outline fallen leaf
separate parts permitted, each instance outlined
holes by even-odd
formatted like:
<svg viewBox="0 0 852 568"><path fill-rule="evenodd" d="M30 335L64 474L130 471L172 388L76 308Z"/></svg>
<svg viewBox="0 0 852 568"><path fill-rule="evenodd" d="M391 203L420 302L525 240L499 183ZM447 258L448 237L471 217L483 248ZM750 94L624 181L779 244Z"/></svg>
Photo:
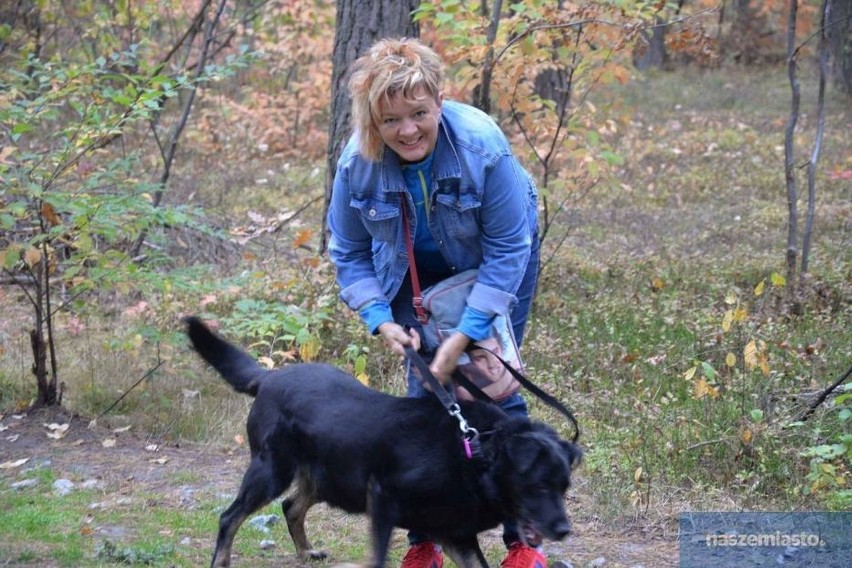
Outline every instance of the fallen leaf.
<svg viewBox="0 0 852 568"><path fill-rule="evenodd" d="M50 424L43 424L50 432L46 433L47 437L53 439L60 439L64 437L67 433L71 425L67 423L62 424L52 423Z"/></svg>
<svg viewBox="0 0 852 568"><path fill-rule="evenodd" d="M111 448L116 446L116 440L113 438L107 438L109 439L105 439L102 443L102 446L106 448Z"/></svg>
<svg viewBox="0 0 852 568"><path fill-rule="evenodd" d="M145 450L151 452L155 452L159 451L159 446L156 444L150 444L145 446Z"/></svg>
<svg viewBox="0 0 852 568"><path fill-rule="evenodd" d="M132 425L128 425L128 426L116 428L112 430L115 433L121 433L129 431L132 427Z"/></svg>
<svg viewBox="0 0 852 568"><path fill-rule="evenodd" d="M23 465L28 462L30 458L24 458L14 461L8 461L0 464L0 469L10 469L19 467Z"/></svg>
<svg viewBox="0 0 852 568"><path fill-rule="evenodd" d="M149 460L150 463L154 463L159 465L163 465L167 463L169 460L169 458L163 457L159 458L155 458Z"/></svg>

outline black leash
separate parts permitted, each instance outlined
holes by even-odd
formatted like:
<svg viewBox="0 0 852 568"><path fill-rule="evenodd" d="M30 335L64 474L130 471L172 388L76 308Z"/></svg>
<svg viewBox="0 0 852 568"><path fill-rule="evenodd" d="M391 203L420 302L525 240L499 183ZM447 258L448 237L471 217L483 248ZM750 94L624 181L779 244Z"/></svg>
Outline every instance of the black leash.
<svg viewBox="0 0 852 568"><path fill-rule="evenodd" d="M462 441L466 458L471 459L480 457L479 431L470 425L462 415L460 407L454 397L437 379L431 372L428 366L421 356L410 346L404 346L405 354L449 414L458 420L462 436Z"/></svg>
<svg viewBox="0 0 852 568"><path fill-rule="evenodd" d="M575 431L571 442L577 442L580 435L580 429L576 418L571 410L551 395L543 390L521 373L516 370L513 366L491 350L477 345L473 345L467 350L480 349L486 351L496 358L513 376L521 385L532 393L546 404L566 417L571 422ZM461 386L470 392L477 399L489 401L493 403L494 401L476 385L460 372L456 371L453 375L453 379Z"/></svg>

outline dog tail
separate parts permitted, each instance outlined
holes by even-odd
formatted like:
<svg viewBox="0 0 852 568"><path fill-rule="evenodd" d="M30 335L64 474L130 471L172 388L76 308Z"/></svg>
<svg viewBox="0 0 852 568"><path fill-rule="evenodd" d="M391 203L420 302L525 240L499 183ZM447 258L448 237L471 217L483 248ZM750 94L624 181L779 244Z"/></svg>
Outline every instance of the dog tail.
<svg viewBox="0 0 852 568"><path fill-rule="evenodd" d="M190 316L183 319L187 326L187 333L194 348L203 359L207 362L237 391L254 397L257 393L261 376L268 371L259 365L254 358L241 349L229 343L213 332L198 318L194 316Z"/></svg>

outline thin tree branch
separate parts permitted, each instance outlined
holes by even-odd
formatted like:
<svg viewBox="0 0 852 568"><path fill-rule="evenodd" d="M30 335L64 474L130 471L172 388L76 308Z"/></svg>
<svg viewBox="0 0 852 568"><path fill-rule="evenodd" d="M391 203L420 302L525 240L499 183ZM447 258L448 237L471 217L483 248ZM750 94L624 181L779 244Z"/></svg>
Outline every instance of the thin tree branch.
<svg viewBox="0 0 852 568"><path fill-rule="evenodd" d="M815 411L828 397L836 389L849 378L852 373L852 367L850 367L840 378L822 392L812 404L809 407L799 420L802 422L807 421Z"/></svg>

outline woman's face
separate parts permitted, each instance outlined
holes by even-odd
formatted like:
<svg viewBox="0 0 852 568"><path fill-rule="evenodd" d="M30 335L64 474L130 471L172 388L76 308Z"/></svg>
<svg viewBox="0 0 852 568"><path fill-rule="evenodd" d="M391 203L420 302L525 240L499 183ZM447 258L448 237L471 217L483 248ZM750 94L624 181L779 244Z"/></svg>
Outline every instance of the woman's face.
<svg viewBox="0 0 852 568"><path fill-rule="evenodd" d="M380 109L378 130L382 139L389 148L398 154L401 161L409 163L423 161L434 149L436 144L441 111L442 94L438 95L437 100L426 92L422 86L418 86L413 92L413 98L405 98L401 92L397 92Z"/></svg>

